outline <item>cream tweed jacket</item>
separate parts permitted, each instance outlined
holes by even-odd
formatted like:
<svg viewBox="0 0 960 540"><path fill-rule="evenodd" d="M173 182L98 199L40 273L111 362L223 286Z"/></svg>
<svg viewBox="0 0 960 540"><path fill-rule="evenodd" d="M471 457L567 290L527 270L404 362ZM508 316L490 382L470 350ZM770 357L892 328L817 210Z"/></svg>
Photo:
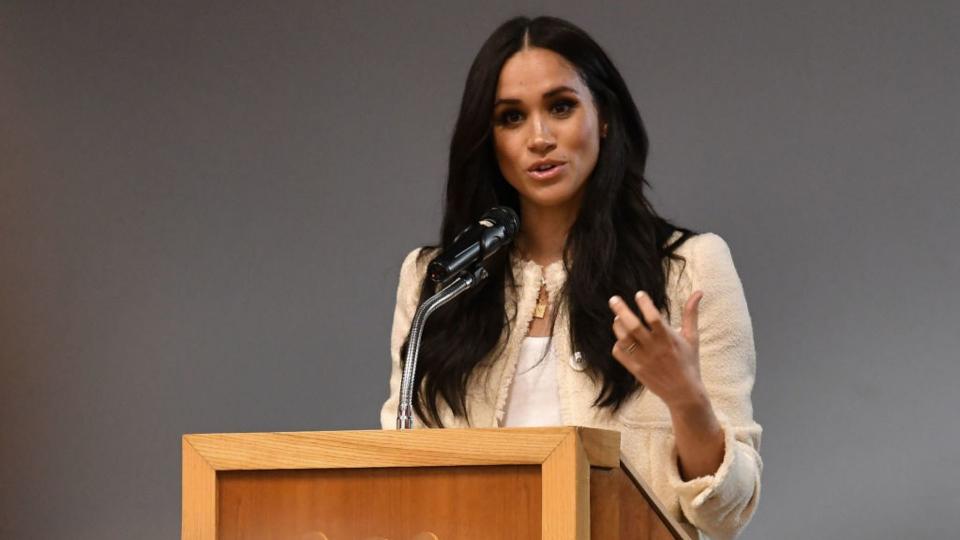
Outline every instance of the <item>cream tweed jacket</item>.
<svg viewBox="0 0 960 540"><path fill-rule="evenodd" d="M743 290L726 243L718 235L707 233L691 237L676 251L687 263L671 261L667 288L671 327L680 328L683 303L695 289L705 292L699 310L701 376L725 434L725 455L716 474L683 481L679 474L670 414L663 401L646 389L628 400L615 414L592 406L600 388L586 373L580 355L571 347L567 306L559 305L553 341L556 360L561 417L565 425L588 426L621 431L621 458L646 481L660 501L694 538L734 539L751 518L759 500L762 462L758 452L762 429L753 419L750 397L755 375L755 353L752 328ZM441 403L441 417L445 427L500 427L522 340L526 335L542 282L553 298L564 283L566 274L561 261L544 268L513 256L512 263L517 290L506 295L508 312L518 313L502 354L483 362L471 377L467 391L468 420L456 417ZM381 410L382 428L394 430L401 376L400 349L406 337L419 300L420 288L429 257L417 262L418 248L406 257L401 268L391 340L392 367L389 396Z"/></svg>

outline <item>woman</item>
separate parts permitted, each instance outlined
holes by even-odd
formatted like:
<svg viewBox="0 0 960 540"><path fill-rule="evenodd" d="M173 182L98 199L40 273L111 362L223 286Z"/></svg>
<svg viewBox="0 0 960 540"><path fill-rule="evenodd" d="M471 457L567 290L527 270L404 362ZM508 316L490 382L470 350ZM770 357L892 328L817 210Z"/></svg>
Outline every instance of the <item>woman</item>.
<svg viewBox="0 0 960 540"><path fill-rule="evenodd" d="M642 122L624 81L600 47L582 30L562 20L514 18L497 29L484 44L470 69L452 142L440 250L450 245L455 235L493 205L508 205L518 212L522 225L512 248L487 260L489 279L432 315L424 332L416 382L415 410L419 424L438 427L544 425L584 425L622 431L621 453L680 522L713 538L734 538L754 513L760 491L759 425L753 421L750 398L755 368L752 330L742 289L725 242L714 234L694 234L657 216L643 193L648 142ZM402 265L392 337L391 395L381 410L384 429L395 425L401 366L413 312L435 289L424 273L436 247L412 251Z"/></svg>

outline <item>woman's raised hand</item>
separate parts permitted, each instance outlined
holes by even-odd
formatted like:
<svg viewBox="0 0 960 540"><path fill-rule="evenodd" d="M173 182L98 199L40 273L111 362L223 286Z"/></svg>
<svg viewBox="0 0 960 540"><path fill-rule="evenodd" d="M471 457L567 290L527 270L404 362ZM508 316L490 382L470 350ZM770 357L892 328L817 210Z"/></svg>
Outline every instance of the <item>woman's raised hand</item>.
<svg viewBox="0 0 960 540"><path fill-rule="evenodd" d="M671 410L693 406L702 406L706 394L700 374L699 358L698 307L703 295L702 291L695 291L688 299L682 312L682 329L678 332L663 321L661 315L648 295L641 291L636 294L636 301L648 328L620 297L615 296L610 299L610 307L615 316L612 327L617 339L611 354L643 385L663 400Z"/></svg>

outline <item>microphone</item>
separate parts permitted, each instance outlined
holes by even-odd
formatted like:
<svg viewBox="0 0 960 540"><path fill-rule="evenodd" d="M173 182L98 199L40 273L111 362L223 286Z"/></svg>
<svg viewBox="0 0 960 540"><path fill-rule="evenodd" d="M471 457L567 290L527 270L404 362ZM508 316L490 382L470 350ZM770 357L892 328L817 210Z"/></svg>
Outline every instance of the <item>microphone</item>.
<svg viewBox="0 0 960 540"><path fill-rule="evenodd" d="M428 275L432 281L441 283L441 288L417 308L412 320L400 388L400 400L397 413L397 430L404 430L413 428L413 384L423 331L427 318L436 310L479 283L487 277L487 271L479 264L504 246L511 242L519 227L519 218L510 207L493 207L483 214L478 222L466 228L454 238L452 245L431 262L428 268Z"/></svg>
<svg viewBox="0 0 960 540"><path fill-rule="evenodd" d="M490 209L482 215L478 222L468 227L456 236L451 246L432 261L428 267L428 275L433 282L442 283L459 272L487 259L502 247L510 243L519 228L519 218L512 208L499 206Z"/></svg>

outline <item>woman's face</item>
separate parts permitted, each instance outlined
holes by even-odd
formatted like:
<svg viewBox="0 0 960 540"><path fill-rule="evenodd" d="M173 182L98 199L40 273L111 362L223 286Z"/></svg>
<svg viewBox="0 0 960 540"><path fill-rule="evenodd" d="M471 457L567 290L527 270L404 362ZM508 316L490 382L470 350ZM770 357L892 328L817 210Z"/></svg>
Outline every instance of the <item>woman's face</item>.
<svg viewBox="0 0 960 540"><path fill-rule="evenodd" d="M600 131L598 113L589 90L571 64L555 52L541 48L529 48L520 51L507 60L500 74L494 111L493 130L496 155L502 175L517 190L524 205L543 207L571 206L578 209L586 181L595 167L599 151Z"/></svg>

